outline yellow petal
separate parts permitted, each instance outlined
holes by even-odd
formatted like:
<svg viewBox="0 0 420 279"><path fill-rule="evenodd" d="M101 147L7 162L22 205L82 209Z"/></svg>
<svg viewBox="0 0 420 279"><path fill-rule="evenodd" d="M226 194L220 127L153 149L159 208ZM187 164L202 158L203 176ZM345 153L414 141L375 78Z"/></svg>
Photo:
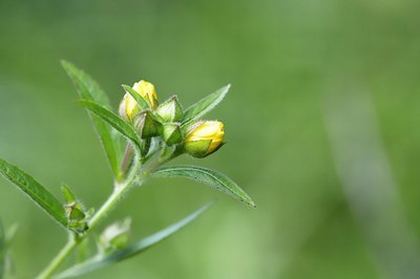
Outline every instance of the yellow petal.
<svg viewBox="0 0 420 279"><path fill-rule="evenodd" d="M139 80L141 81L137 82L133 85L133 89L143 97L148 102L152 109L156 108L158 104L158 99L156 90L155 86L151 83L144 80Z"/></svg>

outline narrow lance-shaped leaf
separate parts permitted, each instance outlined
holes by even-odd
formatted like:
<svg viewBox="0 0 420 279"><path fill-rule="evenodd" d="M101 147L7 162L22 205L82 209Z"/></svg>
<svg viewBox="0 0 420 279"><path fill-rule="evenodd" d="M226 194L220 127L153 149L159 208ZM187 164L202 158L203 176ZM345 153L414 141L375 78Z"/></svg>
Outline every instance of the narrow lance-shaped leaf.
<svg viewBox="0 0 420 279"><path fill-rule="evenodd" d="M184 114L184 118L182 122L184 124L201 117L213 109L221 102L228 92L230 88L230 84L221 88L213 93L202 99L185 110Z"/></svg>
<svg viewBox="0 0 420 279"><path fill-rule="evenodd" d="M106 255L98 255L90 259L83 263L74 266L64 271L55 277L55 279L60 279L76 277L105 267L137 255L172 235L194 220L206 210L208 209L210 205L205 206L200 208L180 221L137 242L121 250L116 251Z"/></svg>
<svg viewBox="0 0 420 279"><path fill-rule="evenodd" d="M10 246L13 239L17 230L17 225L15 224L13 225L6 231L0 219L0 279L5 278L13 277L15 276L11 275L12 260L10 254Z"/></svg>
<svg viewBox="0 0 420 279"><path fill-rule="evenodd" d="M219 172L209 169L201 167L193 166L174 166L172 167L165 167L157 170L154 174L154 176L159 177L181 177L193 180L207 185L215 189L223 192L239 200L252 207L255 207L255 203L247 193L238 186L235 182L225 175Z"/></svg>
<svg viewBox="0 0 420 279"><path fill-rule="evenodd" d="M127 123L114 113L106 108L94 102L87 100L81 100L80 102L82 106L83 106L90 111L105 121L124 136L133 142L137 147L141 149L140 141L133 127Z"/></svg>
<svg viewBox="0 0 420 279"><path fill-rule="evenodd" d="M1 279L4 277L6 265L6 252L7 254L6 247L6 237L4 229L2 224L0 220L0 279Z"/></svg>
<svg viewBox="0 0 420 279"><path fill-rule="evenodd" d="M10 244L14 239L17 233L19 225L15 223L10 226L5 233L6 237L6 244L10 246Z"/></svg>
<svg viewBox="0 0 420 279"><path fill-rule="evenodd" d="M62 61L62 65L65 70L74 83L80 97L84 99L96 102L108 108L110 108L109 100L106 94L104 93L93 79L81 70L77 68L72 64L66 61ZM93 115L90 116L104 148L107 157L109 161L113 172L115 176L119 176L119 159L121 155L121 151L117 144L120 136L114 133L111 128L104 121Z"/></svg>
<svg viewBox="0 0 420 279"><path fill-rule="evenodd" d="M65 227L67 227L67 217L66 219L64 208L60 202L47 190L38 182L32 177L21 170L17 167L1 159L0 160L0 174L2 175L11 182L15 185L22 191L34 202L38 205L50 216L59 223Z"/></svg>
<svg viewBox="0 0 420 279"><path fill-rule="evenodd" d="M144 108L145 109L149 108L149 105L147 101L131 87L127 85L122 85L123 89L127 92L135 99L137 103L143 111Z"/></svg>
<svg viewBox="0 0 420 279"><path fill-rule="evenodd" d="M61 61L63 67L69 76L73 81L81 98L91 100L109 108L110 108L110 103L107 95L91 77L82 70L77 68L76 66L71 63L67 61Z"/></svg>

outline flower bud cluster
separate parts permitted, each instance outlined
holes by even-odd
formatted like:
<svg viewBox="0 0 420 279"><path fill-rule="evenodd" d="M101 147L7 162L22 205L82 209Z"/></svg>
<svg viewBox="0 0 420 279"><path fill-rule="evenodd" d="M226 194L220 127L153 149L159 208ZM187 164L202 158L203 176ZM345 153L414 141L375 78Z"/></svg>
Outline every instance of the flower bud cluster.
<svg viewBox="0 0 420 279"><path fill-rule="evenodd" d="M119 113L124 120L132 124L142 139L147 141L155 137L161 138L166 145L171 146L175 145L177 149L187 153L194 157L201 158L205 157L215 152L223 145L224 133L224 126L222 122L216 121L206 121L202 120L194 122L185 121L183 108L179 102L177 96L173 96L164 102L159 104L157 91L154 85L148 81L141 80L132 86L133 91L125 94L120 104ZM144 100L143 105L138 103L134 97L132 96L133 92Z"/></svg>

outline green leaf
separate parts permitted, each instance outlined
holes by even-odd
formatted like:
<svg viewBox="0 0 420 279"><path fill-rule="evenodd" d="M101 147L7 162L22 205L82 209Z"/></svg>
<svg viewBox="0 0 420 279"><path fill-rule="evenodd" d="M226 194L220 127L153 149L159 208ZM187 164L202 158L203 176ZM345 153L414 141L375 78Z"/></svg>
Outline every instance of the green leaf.
<svg viewBox="0 0 420 279"><path fill-rule="evenodd" d="M199 118L213 109L221 102L228 92L230 88L230 84L228 84L213 93L202 99L185 110L184 114L184 118L182 122L184 124L191 121Z"/></svg>
<svg viewBox="0 0 420 279"><path fill-rule="evenodd" d="M209 169L201 167L193 166L175 166L171 167L166 167L158 169L154 174L154 176L159 177L181 177L189 179L200 182L209 186L215 189L223 192L239 200L252 207L255 207L255 203L246 192L239 187L235 182L225 175L219 172Z"/></svg>
<svg viewBox="0 0 420 279"><path fill-rule="evenodd" d="M130 94L136 101L139 106L140 106L141 110L143 110L149 108L149 105L147 101L131 87L123 84L122 86L124 90Z"/></svg>
<svg viewBox="0 0 420 279"><path fill-rule="evenodd" d="M60 61L63 67L69 76L73 81L81 98L91 100L101 104L102 105L110 108L110 102L107 95L91 77L83 71L71 63L67 61Z"/></svg>
<svg viewBox="0 0 420 279"><path fill-rule="evenodd" d="M98 104L94 102L87 100L81 100L80 102L82 106L83 106L106 122L128 139L132 141L135 145L141 149L140 141L134 128L123 120L117 115L105 107Z"/></svg>
<svg viewBox="0 0 420 279"><path fill-rule="evenodd" d="M72 203L76 201L76 197L69 186L65 184L64 183L61 187L61 190L63 194L64 198L64 199L66 202L68 204Z"/></svg>
<svg viewBox="0 0 420 279"><path fill-rule="evenodd" d="M4 277L6 265L7 247L6 246L6 237L3 225L2 224L0 220L0 279L1 279Z"/></svg>
<svg viewBox="0 0 420 279"><path fill-rule="evenodd" d="M17 233L18 229L18 224L13 224L7 229L6 234L6 241L7 245L11 245L10 244L14 239Z"/></svg>
<svg viewBox="0 0 420 279"><path fill-rule="evenodd" d="M118 250L109 254L103 255L98 255L90 259L83 263L74 266L64 271L55 277L55 279L59 279L77 277L96 270L121 261L139 254L158 243L167 238L181 229L194 220L211 206L207 205L200 208L180 221L137 242L121 250Z"/></svg>
<svg viewBox="0 0 420 279"><path fill-rule="evenodd" d="M64 208L60 202L54 196L32 177L21 170L17 167L1 159L0 160L0 174L18 187L22 191L33 201L43 209L49 215L55 220L62 225L67 228L67 217L66 219Z"/></svg>
<svg viewBox="0 0 420 279"><path fill-rule="evenodd" d="M98 85L92 78L72 64L66 61L62 61L62 65L68 75L74 83L78 93L81 98L98 103L110 109L110 104L107 95L102 91ZM121 155L121 151L116 143L119 141L119 135L113 132L111 128L103 121L94 115L90 115L93 123L97 132L111 166L111 168L115 176L118 177L120 173L119 170L119 159Z"/></svg>

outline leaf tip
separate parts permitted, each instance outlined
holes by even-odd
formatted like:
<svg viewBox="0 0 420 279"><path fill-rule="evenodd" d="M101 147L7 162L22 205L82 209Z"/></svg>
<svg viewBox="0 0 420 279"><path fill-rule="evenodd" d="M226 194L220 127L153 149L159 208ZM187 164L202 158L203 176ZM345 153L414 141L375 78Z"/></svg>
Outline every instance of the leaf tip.
<svg viewBox="0 0 420 279"><path fill-rule="evenodd" d="M257 205L256 204L252 199L249 204L252 208L257 208Z"/></svg>
<svg viewBox="0 0 420 279"><path fill-rule="evenodd" d="M257 207L256 204L250 196L246 194L246 197L244 197L241 199L239 200L248 206L252 208L256 208Z"/></svg>
<svg viewBox="0 0 420 279"><path fill-rule="evenodd" d="M73 65L68 61L64 59L61 59L60 62L61 66L66 70Z"/></svg>
<svg viewBox="0 0 420 279"><path fill-rule="evenodd" d="M231 85L229 82L228 84L223 87L222 86L223 96L224 96L228 93L231 87Z"/></svg>

